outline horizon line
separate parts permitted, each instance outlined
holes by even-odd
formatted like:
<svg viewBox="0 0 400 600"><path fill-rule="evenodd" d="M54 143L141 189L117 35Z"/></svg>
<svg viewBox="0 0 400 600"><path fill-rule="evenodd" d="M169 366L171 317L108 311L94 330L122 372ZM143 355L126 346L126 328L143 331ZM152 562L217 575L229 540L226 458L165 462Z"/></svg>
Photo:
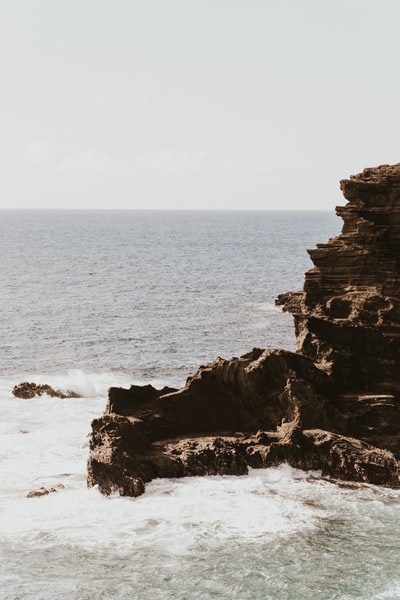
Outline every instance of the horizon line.
<svg viewBox="0 0 400 600"><path fill-rule="evenodd" d="M216 208L132 208L68 208L64 207L48 208L10 208L0 208L0 212L4 212L45 211L51 211L55 212L59 211L72 212L332 212L336 209L321 208L317 209L311 208Z"/></svg>

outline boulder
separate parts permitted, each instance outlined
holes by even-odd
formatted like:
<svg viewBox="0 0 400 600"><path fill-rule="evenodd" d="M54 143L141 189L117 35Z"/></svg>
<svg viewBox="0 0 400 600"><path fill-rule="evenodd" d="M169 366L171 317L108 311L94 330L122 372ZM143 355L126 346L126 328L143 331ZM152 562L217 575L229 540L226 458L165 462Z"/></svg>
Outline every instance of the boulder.
<svg viewBox="0 0 400 600"><path fill-rule="evenodd" d="M37 396L47 395L51 397L68 398L80 398L81 396L74 391L68 390L65 392L58 390L53 389L50 385L46 384L38 384L31 382L23 382L14 386L12 391L13 395L20 398L26 399L30 399Z"/></svg>

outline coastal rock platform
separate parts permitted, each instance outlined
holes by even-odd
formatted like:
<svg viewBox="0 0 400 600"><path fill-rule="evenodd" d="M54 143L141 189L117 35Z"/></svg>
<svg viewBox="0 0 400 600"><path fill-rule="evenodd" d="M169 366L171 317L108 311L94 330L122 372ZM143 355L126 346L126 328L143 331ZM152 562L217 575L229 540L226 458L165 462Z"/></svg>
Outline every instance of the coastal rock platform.
<svg viewBox="0 0 400 600"><path fill-rule="evenodd" d="M151 386L133 386L129 389L111 388L105 414L92 422L88 468L88 484L107 494L118 492L122 495L137 496L145 491L145 483L155 478L221 474L245 474L248 469L274 466L284 462L301 469L319 471L325 477L396 487L400 484L400 165L383 166L365 171L340 183L348 205L336 209L344 224L341 234L309 252L315 267L306 273L304 287L301 292L288 292L278 297L277 303L294 315L297 352L256 348L242 357L225 360L219 358L198 370L182 389L165 388L158 390Z"/></svg>

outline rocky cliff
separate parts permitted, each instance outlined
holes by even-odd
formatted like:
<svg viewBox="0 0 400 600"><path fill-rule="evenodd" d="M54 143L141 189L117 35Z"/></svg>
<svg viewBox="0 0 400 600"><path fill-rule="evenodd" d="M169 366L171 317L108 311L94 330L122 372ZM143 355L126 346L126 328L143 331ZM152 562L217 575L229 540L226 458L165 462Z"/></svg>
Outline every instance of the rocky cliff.
<svg viewBox="0 0 400 600"><path fill-rule="evenodd" d="M315 267L306 273L302 292L281 294L277 302L294 314L297 352L255 349L244 357L227 360L218 359L198 371L180 390L133 386L128 390L111 387L105 414L93 422L88 465L88 485L98 485L101 492L135 496L143 493L146 482L156 477L177 477L207 474L244 474L249 467L264 467L285 462L300 468L320 470L324 476L398 487L400 483L400 375L398 371L400 346L400 312L399 308L400 274L400 164L369 169L340 183L348 203L336 211L345 223L341 234L309 252Z"/></svg>
<svg viewBox="0 0 400 600"><path fill-rule="evenodd" d="M385 165L372 169L365 169L362 173L341 182L341 189L348 202L344 207L337 207L336 212L344 221L342 232L339 236L308 251L315 266L305 274L304 290L300 293L283 295L279 298L285 309L294 314L297 345L297 350L314 361L316 365L331 375L338 391L365 390L398 391L400 382L399 363L400 355L400 165L389 166Z"/></svg>

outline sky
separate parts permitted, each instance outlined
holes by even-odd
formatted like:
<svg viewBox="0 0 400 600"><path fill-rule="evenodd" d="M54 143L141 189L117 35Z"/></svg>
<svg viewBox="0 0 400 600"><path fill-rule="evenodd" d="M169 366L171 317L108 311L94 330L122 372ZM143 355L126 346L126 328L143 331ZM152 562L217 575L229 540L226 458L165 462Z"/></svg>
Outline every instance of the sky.
<svg viewBox="0 0 400 600"><path fill-rule="evenodd" d="M165 209L278 209L332 210L343 201L338 182L367 167L400 162L400 35L400 4L399 0L165 0L0 0L0 208Z"/></svg>

